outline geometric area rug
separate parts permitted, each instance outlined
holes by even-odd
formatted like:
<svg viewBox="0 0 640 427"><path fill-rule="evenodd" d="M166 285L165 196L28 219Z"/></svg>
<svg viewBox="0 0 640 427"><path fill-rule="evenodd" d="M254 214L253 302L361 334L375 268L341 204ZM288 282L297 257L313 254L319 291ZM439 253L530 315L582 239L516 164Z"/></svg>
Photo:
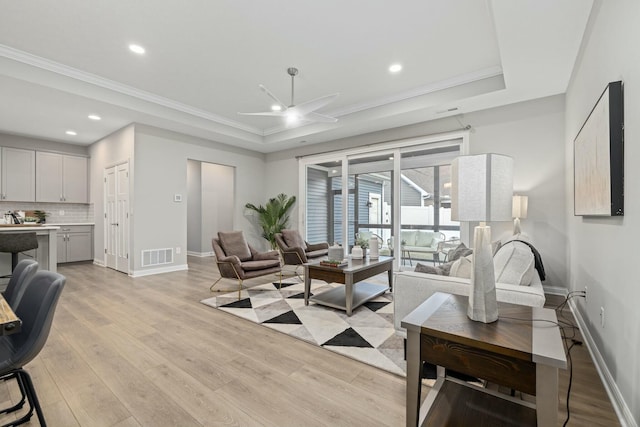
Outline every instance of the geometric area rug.
<svg viewBox="0 0 640 427"><path fill-rule="evenodd" d="M388 292L364 304L353 311L349 318L344 311L316 304L310 300L309 306L304 306L304 283L294 278L283 283L279 291L277 282L254 286L242 290L240 301L237 291L222 294L200 301L204 304L322 347L326 349L401 376L406 376L406 363L404 359L403 339L397 336L393 327L393 294ZM320 293L337 286L345 286L338 284L328 284L322 281L312 280L311 294Z"/></svg>

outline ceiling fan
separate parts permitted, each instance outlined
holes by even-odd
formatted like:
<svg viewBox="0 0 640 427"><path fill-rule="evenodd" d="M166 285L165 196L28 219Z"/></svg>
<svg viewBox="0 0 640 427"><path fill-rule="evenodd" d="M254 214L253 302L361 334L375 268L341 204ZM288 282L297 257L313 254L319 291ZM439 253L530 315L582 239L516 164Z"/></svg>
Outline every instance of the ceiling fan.
<svg viewBox="0 0 640 427"><path fill-rule="evenodd" d="M327 105L340 95L337 93L324 96L296 105L294 103L294 79L298 72L298 68L290 67L286 71L291 77L291 104L287 106L263 85L259 85L260 89L276 102L271 111L266 112L244 113L241 112L237 114L245 115L268 116L285 117L288 124L293 124L301 120L316 122L334 123L338 121L337 118L314 112Z"/></svg>

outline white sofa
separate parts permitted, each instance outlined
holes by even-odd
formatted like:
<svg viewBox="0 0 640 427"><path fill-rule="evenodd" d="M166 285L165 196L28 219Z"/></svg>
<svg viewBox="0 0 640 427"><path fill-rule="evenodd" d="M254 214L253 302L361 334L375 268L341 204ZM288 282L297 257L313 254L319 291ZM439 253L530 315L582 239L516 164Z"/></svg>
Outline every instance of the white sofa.
<svg viewBox="0 0 640 427"><path fill-rule="evenodd" d="M403 318L410 313L428 298L436 292L444 292L458 295L469 296L470 280L466 278L447 276L409 271L400 271L395 274L393 291L394 297L394 324L397 334L406 338L406 331L400 325ZM515 266L511 271L509 262L517 257L509 256L504 265L497 267L501 270L496 274L496 279L504 278L513 282L515 277L522 278L526 276L527 284L496 283L497 301L542 308L545 303L544 290L539 275L532 265L527 268L527 272L522 274L517 271ZM522 246L530 251L523 243L513 242L523 251ZM496 256L494 263L499 263Z"/></svg>

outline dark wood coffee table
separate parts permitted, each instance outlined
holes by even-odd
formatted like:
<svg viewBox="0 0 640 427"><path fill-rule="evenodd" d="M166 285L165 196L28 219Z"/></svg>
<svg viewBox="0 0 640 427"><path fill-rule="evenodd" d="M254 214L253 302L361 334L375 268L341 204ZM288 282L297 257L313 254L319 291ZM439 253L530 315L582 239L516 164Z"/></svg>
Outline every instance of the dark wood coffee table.
<svg viewBox="0 0 640 427"><path fill-rule="evenodd" d="M304 264L305 272L305 290L304 295L305 305L309 305L309 300L319 304L347 311L347 316L351 316L353 310L368 301L384 293L392 287L393 275L393 257L380 256L377 260L367 257L363 259L350 259L347 266L338 268L323 266L318 263L310 263ZM328 283L340 283L346 285L310 297L310 287L312 279L322 280ZM361 281L387 271L389 286L364 282Z"/></svg>

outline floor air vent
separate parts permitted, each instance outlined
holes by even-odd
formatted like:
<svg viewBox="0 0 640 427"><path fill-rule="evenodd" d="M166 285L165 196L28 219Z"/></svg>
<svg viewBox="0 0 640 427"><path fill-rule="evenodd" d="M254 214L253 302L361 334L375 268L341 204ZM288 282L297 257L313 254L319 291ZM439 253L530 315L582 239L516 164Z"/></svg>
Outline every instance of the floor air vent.
<svg viewBox="0 0 640 427"><path fill-rule="evenodd" d="M173 263L173 248L167 248L163 249L142 250L142 267L153 266Z"/></svg>

